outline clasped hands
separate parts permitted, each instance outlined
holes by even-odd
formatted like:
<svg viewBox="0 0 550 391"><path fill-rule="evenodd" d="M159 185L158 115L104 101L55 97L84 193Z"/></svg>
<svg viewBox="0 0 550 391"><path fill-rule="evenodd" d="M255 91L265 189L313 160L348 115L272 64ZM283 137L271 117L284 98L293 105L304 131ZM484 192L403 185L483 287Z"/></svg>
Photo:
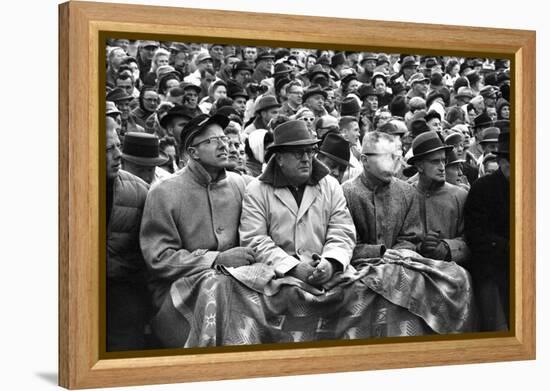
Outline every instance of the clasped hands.
<svg viewBox="0 0 550 391"><path fill-rule="evenodd" d="M219 253L215 261L214 265L221 265L227 267L235 267L246 266L252 264L256 262L256 254L254 249L247 247L235 247Z"/></svg>
<svg viewBox="0 0 550 391"><path fill-rule="evenodd" d="M286 274L319 288L331 280L333 277L335 272L335 268L331 261L316 254L313 254L310 260L304 259Z"/></svg>

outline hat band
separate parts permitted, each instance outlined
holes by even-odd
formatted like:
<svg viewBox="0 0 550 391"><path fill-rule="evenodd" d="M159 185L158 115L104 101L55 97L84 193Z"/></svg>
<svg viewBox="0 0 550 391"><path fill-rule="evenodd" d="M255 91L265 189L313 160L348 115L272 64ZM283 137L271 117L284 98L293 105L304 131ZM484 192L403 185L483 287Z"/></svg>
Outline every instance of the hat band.
<svg viewBox="0 0 550 391"><path fill-rule="evenodd" d="M124 143L123 150L122 152L125 154L134 156L138 157L151 158L155 158L159 156L159 150L158 145L142 145L130 143Z"/></svg>

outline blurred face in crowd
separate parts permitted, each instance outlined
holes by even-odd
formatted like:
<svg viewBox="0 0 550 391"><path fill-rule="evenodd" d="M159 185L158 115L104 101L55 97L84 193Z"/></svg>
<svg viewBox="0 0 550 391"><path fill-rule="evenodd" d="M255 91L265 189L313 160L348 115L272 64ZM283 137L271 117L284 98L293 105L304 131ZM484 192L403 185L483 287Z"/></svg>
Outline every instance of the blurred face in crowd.
<svg viewBox="0 0 550 391"><path fill-rule="evenodd" d="M312 167L312 161L315 150L313 146L301 146L294 148L287 148L275 154L276 161L284 174L293 185L298 186L307 182L311 175Z"/></svg>
<svg viewBox="0 0 550 391"><path fill-rule="evenodd" d="M365 98L365 99L367 103L370 107L372 111L376 111L378 108L378 97L375 95L370 95Z"/></svg>
<svg viewBox="0 0 550 391"><path fill-rule="evenodd" d="M198 161L208 170L217 170L224 169L228 163L228 142L223 140L227 138L226 137L221 126L215 124L211 124L203 131L192 140L191 145L188 149L189 155L192 158Z"/></svg>
<svg viewBox="0 0 550 391"><path fill-rule="evenodd" d="M428 121L427 122L428 128L430 128L430 130L437 131L439 131L438 132L442 130L442 126L441 121L439 118L435 117L436 118L432 118Z"/></svg>
<svg viewBox="0 0 550 391"><path fill-rule="evenodd" d="M232 45L225 45L223 49L224 56L235 56L236 54L236 46Z"/></svg>
<svg viewBox="0 0 550 391"><path fill-rule="evenodd" d="M308 57L307 56L305 67L309 70L312 66L316 64L316 58L312 56Z"/></svg>
<svg viewBox="0 0 550 391"><path fill-rule="evenodd" d="M257 56L257 49L254 47L245 47L244 52L244 60L250 62L254 62Z"/></svg>
<svg viewBox="0 0 550 391"><path fill-rule="evenodd" d="M505 104L502 108L501 106L500 115L502 119L509 119L510 117L510 107L506 105Z"/></svg>
<svg viewBox="0 0 550 391"><path fill-rule="evenodd" d="M120 112L121 112L121 116L122 120L126 120L129 118L130 110L130 100L126 99L128 100L123 100L115 102L115 104Z"/></svg>
<svg viewBox="0 0 550 391"><path fill-rule="evenodd" d="M497 152L498 148L498 143L496 142L483 142L485 143L481 143L483 150L483 152L485 155L491 153Z"/></svg>
<svg viewBox="0 0 550 391"><path fill-rule="evenodd" d="M213 96L214 100L216 100L222 97L227 97L227 91L225 86L223 85L218 85L213 92Z"/></svg>
<svg viewBox="0 0 550 391"><path fill-rule="evenodd" d="M205 77L201 79L201 87L203 91L208 91L208 90L210 86L216 79L215 75L209 74L211 73L206 73Z"/></svg>
<svg viewBox="0 0 550 391"><path fill-rule="evenodd" d="M408 67L403 68L403 74L405 79L407 80L416 72L416 68L410 66Z"/></svg>
<svg viewBox="0 0 550 391"><path fill-rule="evenodd" d="M185 66L187 61L188 61L188 55L186 52L180 51L173 55L173 60L174 66L176 69L181 68Z"/></svg>
<svg viewBox="0 0 550 391"><path fill-rule="evenodd" d="M462 164L460 163L454 163L446 166L445 169L446 181L451 184L455 185L459 185L464 182L462 181L463 173L462 168Z"/></svg>
<svg viewBox="0 0 550 391"><path fill-rule="evenodd" d="M243 86L246 86L249 82L252 76L251 72L247 70L239 70L235 75L235 80L240 84Z"/></svg>
<svg viewBox="0 0 550 391"><path fill-rule="evenodd" d="M160 102L159 96L156 92L151 90L152 91L146 91L143 96L143 105L146 110L152 112L154 112L158 106Z"/></svg>
<svg viewBox="0 0 550 391"><path fill-rule="evenodd" d="M357 145L360 136L360 132L359 125L357 121L352 121L341 128L341 135L349 142L350 146L355 145Z"/></svg>
<svg viewBox="0 0 550 391"><path fill-rule="evenodd" d="M443 184L446 181L445 172L446 155L444 150L440 150L431 153L425 156L419 161L416 164L418 171L420 176L429 181L439 184Z"/></svg>
<svg viewBox="0 0 550 391"><path fill-rule="evenodd" d="M347 88L348 93L356 93L362 83L357 80L351 80L348 85Z"/></svg>
<svg viewBox="0 0 550 391"><path fill-rule="evenodd" d="M414 91L418 94L421 94L426 95L428 89L429 81L425 80L421 82L415 82L412 87Z"/></svg>
<svg viewBox="0 0 550 391"><path fill-rule="evenodd" d="M113 41L113 46L116 46L122 48L126 53L128 52L128 48L130 44L130 41L127 39L116 39L114 40Z"/></svg>
<svg viewBox="0 0 550 391"><path fill-rule="evenodd" d="M122 48L118 47L117 48L113 48L109 55L110 63L111 68L117 71L122 61L126 56L126 53Z"/></svg>
<svg viewBox="0 0 550 391"><path fill-rule="evenodd" d="M327 166L330 172L331 176L338 180L339 183L342 183L343 176L345 172L347 167L338 163L332 159L320 153L317 155L317 159Z"/></svg>
<svg viewBox="0 0 550 391"><path fill-rule="evenodd" d="M219 45L214 45L210 50L210 54L213 58L218 60L223 61L224 57L224 50L223 46Z"/></svg>
<svg viewBox="0 0 550 391"><path fill-rule="evenodd" d="M260 60L257 66L258 69L263 72L267 72L271 73L273 72L274 60L275 59L269 58L268 59Z"/></svg>
<svg viewBox="0 0 550 391"><path fill-rule="evenodd" d="M176 140L180 140L181 133L186 124L189 122L189 119L184 117L177 117L173 119L172 119L168 125L167 126L167 130L169 134L173 135Z"/></svg>
<svg viewBox="0 0 550 391"><path fill-rule="evenodd" d="M175 78L167 80L165 84L166 88L165 87L166 91L167 92L173 88L174 88L179 86L179 81L176 79Z"/></svg>
<svg viewBox="0 0 550 391"><path fill-rule="evenodd" d="M392 178L400 166L400 162L402 155L399 142L391 141L382 138L376 142L369 145L363 151L361 155L361 161L365 172L383 182L386 183L390 182Z"/></svg>
<svg viewBox="0 0 550 391"><path fill-rule="evenodd" d="M275 107L260 111L260 115L264 124L269 124L269 123L274 117L278 115L279 111L279 107Z"/></svg>
<svg viewBox="0 0 550 391"><path fill-rule="evenodd" d="M169 56L167 55L159 55L156 59L156 63L157 67L168 65L169 65Z"/></svg>
<svg viewBox="0 0 550 391"><path fill-rule="evenodd" d="M294 106L298 106L302 104L303 88L300 86L295 85L291 86L287 93L287 98L290 103Z"/></svg>
<svg viewBox="0 0 550 391"><path fill-rule="evenodd" d="M452 72L449 74L453 77L457 76L459 72L460 68L460 66L461 65L457 64L454 66L453 67L450 72Z"/></svg>
<svg viewBox="0 0 550 391"><path fill-rule="evenodd" d="M121 167L121 159L122 155L121 148L121 144L117 133L117 129L119 126L113 118L107 117L106 122L106 163L107 179L112 180L116 178Z"/></svg>
<svg viewBox="0 0 550 391"><path fill-rule="evenodd" d="M321 121L321 126L316 129L318 139L319 138L320 139L326 134L329 132L340 133L338 122L338 119L330 115L327 115L322 117Z"/></svg>
<svg viewBox="0 0 550 391"><path fill-rule="evenodd" d="M496 121L497 119L497 112L495 107L490 107L488 106L486 110L488 114L492 121Z"/></svg>
<svg viewBox="0 0 550 391"><path fill-rule="evenodd" d="M309 130L313 133L315 118L314 113L309 110L304 110L297 119L301 120L305 122Z"/></svg>
<svg viewBox="0 0 550 391"><path fill-rule="evenodd" d="M201 51L201 45L197 43L193 43L189 44L190 51L192 55L194 55Z"/></svg>
<svg viewBox="0 0 550 391"><path fill-rule="evenodd" d="M115 83L117 88L118 87L119 87L123 89L128 95L132 95L134 90L134 83L133 83L131 78L127 78L125 79L116 79Z"/></svg>
<svg viewBox="0 0 550 391"><path fill-rule="evenodd" d="M197 106L198 102L198 96L197 92L193 89L189 89L191 88L185 90L184 99L186 105L191 108L195 108Z"/></svg>
<svg viewBox="0 0 550 391"><path fill-rule="evenodd" d="M378 77L374 79L374 86L376 93L382 95L386 93L386 84L383 79L384 78Z"/></svg>
<svg viewBox="0 0 550 391"><path fill-rule="evenodd" d="M150 45L148 45L140 48L140 54L143 60L147 61L151 61L153 57L155 52L158 48L158 46Z"/></svg>
<svg viewBox="0 0 550 391"><path fill-rule="evenodd" d="M307 105L313 109L313 110L320 111L322 110L324 105L324 100L325 102L323 95L319 94L317 94L310 96L306 101Z"/></svg>
<svg viewBox="0 0 550 391"><path fill-rule="evenodd" d="M241 116L244 114L246 107L246 98L238 96L234 98L233 103L233 107Z"/></svg>
<svg viewBox="0 0 550 391"><path fill-rule="evenodd" d="M239 135L231 133L226 136L229 138L228 145L228 162L226 168L230 170L236 169L240 164L240 159L239 152L241 145L241 141Z"/></svg>
<svg viewBox="0 0 550 391"><path fill-rule="evenodd" d="M140 73L139 68L137 63L133 61L132 61L128 63L128 65L132 72L132 75L135 81L139 79L140 75Z"/></svg>
<svg viewBox="0 0 550 391"><path fill-rule="evenodd" d="M326 101L325 99L324 105L325 109L329 112L331 112L334 110L335 106L335 94L334 90L326 90L327 96Z"/></svg>
<svg viewBox="0 0 550 391"><path fill-rule="evenodd" d="M197 64L197 69L200 71L207 69L213 70L213 60L211 59L205 59Z"/></svg>
<svg viewBox="0 0 550 391"><path fill-rule="evenodd" d="M366 60L368 61L364 61L363 64L365 70L372 73L376 67L376 61L374 60Z"/></svg>
<svg viewBox="0 0 550 391"><path fill-rule="evenodd" d="M227 57L224 63L230 67L231 67L235 64L239 62L240 62L240 58L235 56L229 56L231 57Z"/></svg>

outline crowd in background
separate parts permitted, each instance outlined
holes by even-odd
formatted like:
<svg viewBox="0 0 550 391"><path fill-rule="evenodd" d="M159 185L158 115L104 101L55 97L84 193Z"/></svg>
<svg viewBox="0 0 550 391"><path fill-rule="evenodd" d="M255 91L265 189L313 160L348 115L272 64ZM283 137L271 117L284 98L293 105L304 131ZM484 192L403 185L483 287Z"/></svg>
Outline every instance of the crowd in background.
<svg viewBox="0 0 550 391"><path fill-rule="evenodd" d="M295 121L302 121L313 143L294 138L296 159L314 159L322 164L341 187L357 232L357 243L369 244L357 257L368 258L382 255L395 245L396 239L372 234L395 226L394 210L419 207L406 218L418 220L421 232L410 248L428 258L457 263L472 275L480 321L479 331L503 330L508 327L509 266L508 205L509 178L510 61L504 59L263 47L140 40L110 39L107 46L106 81L106 120L116 129L118 142L108 146L108 153L120 149L120 164L107 187L108 223L118 227L107 231L119 233L108 239L108 285L113 293L107 306L112 323L124 324L120 309L131 303L155 302L147 291L125 287L143 277L143 286L150 283L146 266L128 266L128 259L140 259L139 234L143 205L149 191L185 169L193 158L189 156L190 127L201 129L202 122L225 116L223 134L200 142L225 144L227 157L226 171L237 173L249 185L266 173L279 147L288 147L295 136L283 132L301 132ZM118 208L112 182L120 169L144 181L130 185L139 188L124 210ZM160 301L146 310L144 326L162 305ZM399 186L382 198L378 189L391 182ZM302 194L298 192L296 200L300 204ZM389 171L392 179L382 179Z"/></svg>

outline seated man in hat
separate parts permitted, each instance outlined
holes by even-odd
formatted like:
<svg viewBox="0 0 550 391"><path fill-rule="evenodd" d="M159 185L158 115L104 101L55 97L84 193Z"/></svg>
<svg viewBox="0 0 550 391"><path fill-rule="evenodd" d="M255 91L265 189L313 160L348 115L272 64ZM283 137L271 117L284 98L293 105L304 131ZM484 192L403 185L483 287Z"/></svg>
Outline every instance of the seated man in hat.
<svg viewBox="0 0 550 391"><path fill-rule="evenodd" d="M130 95L123 89L119 87L117 87L107 93L106 100L109 101L114 102L117 108L120 112L121 118L121 124L119 130L119 137L123 138L127 132L144 132L144 128L137 124L136 120L131 113L130 100L131 102L134 98Z"/></svg>
<svg viewBox="0 0 550 391"><path fill-rule="evenodd" d="M169 176L169 172L159 167L164 164L169 160L168 156L159 154L159 141L158 137L152 134L144 133L127 133L124 139L122 151L122 168L144 180L147 184L152 185Z"/></svg>
<svg viewBox="0 0 550 391"><path fill-rule="evenodd" d="M173 137L177 142L180 142L181 138L182 131L185 126L193 117L191 112L186 106L176 105L167 110L166 112L159 114L159 123L161 127L160 131L164 132L164 134L156 134L159 138L167 136Z"/></svg>
<svg viewBox="0 0 550 391"><path fill-rule="evenodd" d="M464 213L466 238L472 252L472 260L470 268L474 284L479 311L481 331L500 331L509 329L509 297L510 293L509 274L509 260L510 248L509 233L510 205L509 201L510 187L509 133L504 131L498 135L498 150L494 152L498 157L499 168L493 173L478 179L472 186L466 201Z"/></svg>
<svg viewBox="0 0 550 391"><path fill-rule="evenodd" d="M355 230L341 189L336 180L329 175L329 170L314 157L314 147L319 140L312 139L305 123L299 120L292 120L278 126L274 131L275 141L268 149L274 153L262 175L257 180L250 183L245 196L239 231L242 245L254 248L260 262L273 265L278 276L290 275L312 285L321 286L331 280L335 272L345 270L349 264L355 243Z"/></svg>
<svg viewBox="0 0 550 391"><path fill-rule="evenodd" d="M270 50L266 50L258 53L258 54L255 60L255 69L252 75L252 79L257 83L259 83L266 79L270 78L272 76L275 56Z"/></svg>
<svg viewBox="0 0 550 391"><path fill-rule="evenodd" d="M406 96L409 100L415 97L419 97L423 99L427 99L427 95L429 80L424 74L420 73L414 73L408 81L408 85L410 88Z"/></svg>
<svg viewBox="0 0 550 391"><path fill-rule="evenodd" d="M344 184L343 189L357 232L357 244L355 248L353 258L401 257L399 249L415 250L421 234L420 222L418 218L418 201L413 186L394 177L400 167L400 161L402 157L400 142L395 136L385 133L375 131L366 134L363 142L361 160L363 170L361 175Z"/></svg>
<svg viewBox="0 0 550 391"><path fill-rule="evenodd" d="M479 168L479 177L483 176L485 175L484 170L483 161L485 157L489 154L493 153L497 150L498 146L498 136L500 133L500 129L496 127L485 128L481 133L481 136L479 142L481 146L483 152L481 156L477 159L477 165Z"/></svg>
<svg viewBox="0 0 550 391"><path fill-rule="evenodd" d="M339 125L341 134L348 142L350 153L350 165L346 170L342 179L343 182L352 179L361 174L362 170L359 160L360 151L360 143L359 139L360 135L360 131L357 118L352 116L345 116L340 118Z"/></svg>
<svg viewBox="0 0 550 391"><path fill-rule="evenodd" d="M188 324L171 310L183 294L175 287L171 289L175 281L183 277L201 276L203 272L211 270L214 266L236 267L254 262L255 257L253 249L239 246L238 228L245 182L239 174L225 171L228 161L228 139L222 130L227 127L229 120L226 116L202 114L190 121L182 132L182 145L189 158L189 162L183 170L160 183L149 192L145 205L140 235L141 248L150 273L154 307L158 312L153 325L162 343L168 346L182 346L187 337L186 328Z"/></svg>
<svg viewBox="0 0 550 391"><path fill-rule="evenodd" d="M419 218L422 225L422 234L421 241L417 246L417 252L426 257L439 260L452 261L462 265L469 260L469 250L463 235L464 224L463 217L463 210L467 195L467 191L459 187L446 182L445 166L446 162L446 152L454 147L444 144L439 135L432 130L421 134L413 140L412 149L413 155L408 159L407 163L416 167L418 172L418 180L413 184L419 197Z"/></svg>
<svg viewBox="0 0 550 391"><path fill-rule="evenodd" d="M339 183L341 183L346 170L350 165L350 150L348 141L338 134L336 133L328 133L324 138L317 154L316 158L330 170L330 175L337 179Z"/></svg>
<svg viewBox="0 0 550 391"><path fill-rule="evenodd" d="M312 111L316 118L318 118L328 114L324 107L324 103L327 97L327 92L318 85L312 85L305 90L302 98L304 103L303 102L303 106L308 108Z"/></svg>
<svg viewBox="0 0 550 391"><path fill-rule="evenodd" d="M107 328L107 351L120 351L146 348L144 329L150 318L150 296L146 285L147 277L146 266L139 247L139 229L144 205L149 186L141 179L121 169L121 146L117 133L118 124L113 118L107 117L106 124L106 163L107 177L106 186L107 224L107 278L106 282Z"/></svg>

